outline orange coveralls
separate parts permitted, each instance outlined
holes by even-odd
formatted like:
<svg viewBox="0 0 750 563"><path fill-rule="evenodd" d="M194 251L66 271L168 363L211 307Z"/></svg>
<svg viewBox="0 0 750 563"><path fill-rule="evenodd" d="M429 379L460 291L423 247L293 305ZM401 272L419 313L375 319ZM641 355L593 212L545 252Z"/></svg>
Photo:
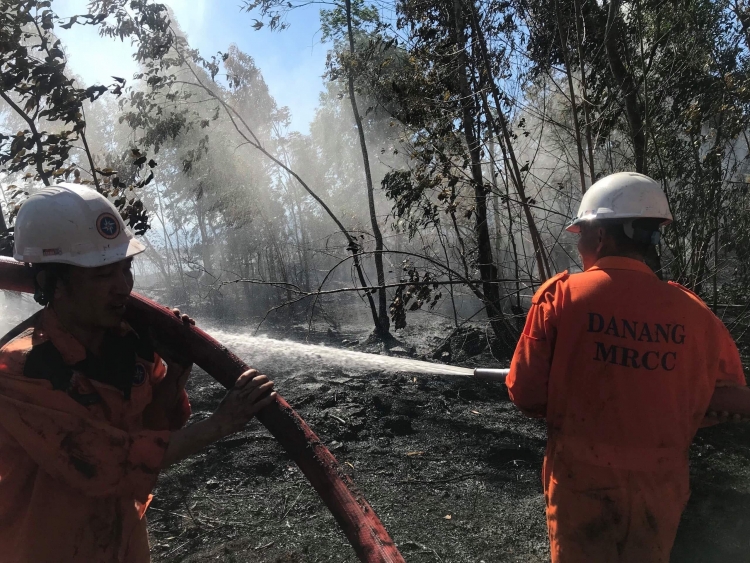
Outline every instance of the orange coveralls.
<svg viewBox="0 0 750 563"><path fill-rule="evenodd" d="M52 309L46 308L0 340L0 519L0 560L5 563L112 562L144 563L150 560L145 514L171 432L183 426L191 412L184 390L172 412L156 406L166 369L151 347L126 325L105 339L106 358L87 357L85 348L63 329Z"/></svg>
<svg viewBox="0 0 750 563"><path fill-rule="evenodd" d="M745 386L745 379L737 348L723 324L698 297L681 286L660 281L643 262L619 257L607 257L585 272L573 275L561 274L545 282L533 298L525 327L516 349L507 382L511 399L527 414L547 419L548 439L543 475L552 563L668 562L682 511L689 497L688 448L701 424L716 386Z"/></svg>

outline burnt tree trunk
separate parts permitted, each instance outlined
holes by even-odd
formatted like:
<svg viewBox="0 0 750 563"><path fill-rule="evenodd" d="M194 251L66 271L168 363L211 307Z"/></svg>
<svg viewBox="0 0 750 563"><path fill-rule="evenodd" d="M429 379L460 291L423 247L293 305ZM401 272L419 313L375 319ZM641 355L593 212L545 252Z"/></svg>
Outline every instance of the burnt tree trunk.
<svg viewBox="0 0 750 563"><path fill-rule="evenodd" d="M388 312L387 294L385 288L385 276L383 262L383 238L378 223L374 200L374 192L368 151L361 117L358 111L354 85L354 70L352 64L355 53L354 37L352 25L351 0L345 0L348 39L350 50L350 59L347 66L348 89L352 109L357 127L364 168L371 226L375 240L375 251L374 256L378 287L378 318L376 324L376 331L380 337L389 336L390 322Z"/></svg>
<svg viewBox="0 0 750 563"><path fill-rule="evenodd" d="M636 81L625 65L619 46L622 38L622 19L619 0L611 0L608 10L607 25L607 31L605 39L605 46L608 60L613 79L619 88L623 97L626 117L628 122L634 154L635 171L644 174L648 174L647 158L647 142L644 124L645 120L643 104L639 100ZM651 245L645 257L645 262L656 274L659 278L663 279L661 261L656 246Z"/></svg>
<svg viewBox="0 0 750 563"><path fill-rule="evenodd" d="M476 123L475 118L477 108L474 102L474 96L470 89L468 77L469 63L466 53L467 43L465 33L464 15L461 0L453 0L453 15L452 19L457 61L456 75L461 101L463 128L471 159L471 173L474 192L474 206L475 230L477 241L477 259L486 309L493 331L502 342L507 340L508 332L501 306L497 267L494 262L487 219L487 190L485 189L482 168L480 143L475 132Z"/></svg>

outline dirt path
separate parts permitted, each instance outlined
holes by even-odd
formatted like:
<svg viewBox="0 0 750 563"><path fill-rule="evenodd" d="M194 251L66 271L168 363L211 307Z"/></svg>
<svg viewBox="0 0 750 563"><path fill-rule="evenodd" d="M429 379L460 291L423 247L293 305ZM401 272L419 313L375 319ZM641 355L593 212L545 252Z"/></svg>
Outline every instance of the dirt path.
<svg viewBox="0 0 750 563"><path fill-rule="evenodd" d="M545 424L523 417L508 400L504 386L465 380L434 379L405 373L363 372L353 369L283 373L268 369L280 390L342 462L386 525L407 561L418 563L541 562L549 560L540 473L545 443ZM299 562L355 562L353 551L302 474L259 424L162 474L149 515L154 561ZM693 495L682 522L672 561L683 563L750 562L750 425L728 425L701 431L692 450ZM206 374L196 371L189 388L196 418L206 416L224 393Z"/></svg>

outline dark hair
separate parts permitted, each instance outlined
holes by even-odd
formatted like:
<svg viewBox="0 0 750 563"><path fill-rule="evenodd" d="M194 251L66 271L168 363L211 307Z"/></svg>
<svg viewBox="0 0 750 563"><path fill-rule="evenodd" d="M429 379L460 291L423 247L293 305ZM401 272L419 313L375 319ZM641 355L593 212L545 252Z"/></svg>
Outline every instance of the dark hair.
<svg viewBox="0 0 750 563"><path fill-rule="evenodd" d="M618 254L632 254L643 257L647 254L649 247L653 245L652 235L658 232L663 219L644 218L632 220L633 238L626 234L625 225L623 221L600 221L599 224L605 231L608 236L611 237L615 244L615 249Z"/></svg>
<svg viewBox="0 0 750 563"><path fill-rule="evenodd" d="M59 280L66 282L69 274L70 266L66 264L52 263L44 263L42 264L32 264L31 269L34 281L35 290L34 295L35 301L41 305L45 306L52 302L57 284ZM45 272L44 280L44 284L40 285L37 278L40 272Z"/></svg>

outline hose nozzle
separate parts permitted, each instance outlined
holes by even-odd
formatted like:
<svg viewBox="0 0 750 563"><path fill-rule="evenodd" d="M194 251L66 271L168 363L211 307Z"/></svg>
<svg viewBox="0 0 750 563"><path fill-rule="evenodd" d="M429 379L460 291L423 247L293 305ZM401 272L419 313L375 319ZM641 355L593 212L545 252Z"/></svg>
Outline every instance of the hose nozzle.
<svg viewBox="0 0 750 563"><path fill-rule="evenodd" d="M484 368L475 368L474 373L474 377L478 379L489 381L494 381L504 383L506 378L509 373L510 369Z"/></svg>

